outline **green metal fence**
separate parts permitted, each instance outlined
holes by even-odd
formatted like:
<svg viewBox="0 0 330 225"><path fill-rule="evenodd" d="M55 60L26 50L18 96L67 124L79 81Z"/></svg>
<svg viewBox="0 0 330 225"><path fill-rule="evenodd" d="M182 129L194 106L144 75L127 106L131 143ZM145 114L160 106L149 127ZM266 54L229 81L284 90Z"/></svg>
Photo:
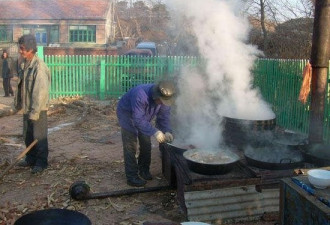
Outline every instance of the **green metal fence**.
<svg viewBox="0 0 330 225"><path fill-rule="evenodd" d="M51 71L52 77L52 82L50 92L50 98L79 95L84 96L91 96L97 98L103 99L115 97L119 97L131 88L139 84L153 82L161 77L171 75L180 71L183 66L191 66L195 67L200 65L203 61L195 57L163 57L109 56L44 56L44 59Z"/></svg>
<svg viewBox="0 0 330 225"><path fill-rule="evenodd" d="M89 56L45 56L44 59L49 68L51 72L51 79L52 79L50 91L50 99L61 97L79 95L82 96L87 96L85 95L96 97L100 95L101 80L102 71L100 62L105 58L100 56Z"/></svg>
<svg viewBox="0 0 330 225"><path fill-rule="evenodd" d="M202 59L195 57L162 57L108 56L44 56L44 60L51 70L52 78L52 82L50 92L50 98L54 98L78 95L104 99L119 97L132 87L142 83L149 83L153 82L161 77L168 76L179 72L184 66L195 67L201 67L205 64ZM278 125L297 132L308 133L310 102L303 104L298 101L298 97L302 80L302 71L307 62L306 60L288 60L258 59L253 70L254 78L254 85L259 88L265 100L271 104L276 115ZM328 87L325 105L324 128L324 139L330 142L330 82L328 82ZM330 81L330 76L328 71L328 76Z"/></svg>
<svg viewBox="0 0 330 225"><path fill-rule="evenodd" d="M256 61L254 72L255 78L254 80L255 84L260 90L265 100L271 104L276 115L276 121L279 126L298 132L307 134L309 129L309 121L310 97L305 105L298 101L301 84L303 79L302 74L303 69L307 63L307 60L284 60L262 59ZM330 143L330 74L328 70L328 82L325 99L324 124L324 140Z"/></svg>
<svg viewBox="0 0 330 225"><path fill-rule="evenodd" d="M151 83L155 81L161 77L168 76L178 72L183 66L196 66L202 61L195 57L141 57L133 56L129 57L125 56L109 56L105 58L103 65L105 68L105 76L104 95L106 98L113 97L118 97L122 95L126 92L131 88L139 84L146 83Z"/></svg>

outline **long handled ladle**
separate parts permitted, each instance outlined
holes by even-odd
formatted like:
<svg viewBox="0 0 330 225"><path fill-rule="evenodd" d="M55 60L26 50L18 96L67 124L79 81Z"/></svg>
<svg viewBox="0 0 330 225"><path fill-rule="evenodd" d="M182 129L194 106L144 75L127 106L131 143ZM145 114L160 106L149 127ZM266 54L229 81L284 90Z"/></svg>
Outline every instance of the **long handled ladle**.
<svg viewBox="0 0 330 225"><path fill-rule="evenodd" d="M21 153L12 164L7 167L2 173L0 176L0 180L2 180L2 179L8 171L20 161L33 147L38 141L36 138L26 149L22 152Z"/></svg>
<svg viewBox="0 0 330 225"><path fill-rule="evenodd" d="M130 195L138 193L152 192L155 191L167 190L171 188L170 186L159 186L153 187L137 188L127 189L115 191L105 192L96 193L92 193L88 184L84 181L75 181L71 186L69 190L69 193L72 199L77 200L99 199L111 197L114 197L126 195Z"/></svg>

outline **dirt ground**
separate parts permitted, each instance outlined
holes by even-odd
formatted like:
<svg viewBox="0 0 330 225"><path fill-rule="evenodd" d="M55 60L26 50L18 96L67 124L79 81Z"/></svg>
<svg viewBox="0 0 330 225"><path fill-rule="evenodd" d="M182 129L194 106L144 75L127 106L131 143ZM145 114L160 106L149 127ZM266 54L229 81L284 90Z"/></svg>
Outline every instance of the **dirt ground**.
<svg viewBox="0 0 330 225"><path fill-rule="evenodd" d="M90 187L92 192L106 192L131 189L126 183L124 172L122 148L120 132L115 113L117 100L97 101L86 98L82 99L77 97L52 100L48 118L49 130L49 168L39 175L32 175L28 169L15 166L0 181L0 225L11 225L21 216L33 211L49 208L65 208L79 211L88 216L93 225L142 225L145 221L170 222L178 223L187 221L184 214L178 205L176 199L176 190L168 190L143 193L83 201L77 201L70 198L69 189L74 182L81 180L85 181ZM0 78L0 171L5 170L25 148L22 136L22 114L12 112L13 97L3 98L2 82ZM157 142L153 141L151 172L154 179L148 182L146 187L166 186L167 182L161 171L161 160ZM270 225L276 222L256 221L247 223L236 223L239 224L258 224Z"/></svg>

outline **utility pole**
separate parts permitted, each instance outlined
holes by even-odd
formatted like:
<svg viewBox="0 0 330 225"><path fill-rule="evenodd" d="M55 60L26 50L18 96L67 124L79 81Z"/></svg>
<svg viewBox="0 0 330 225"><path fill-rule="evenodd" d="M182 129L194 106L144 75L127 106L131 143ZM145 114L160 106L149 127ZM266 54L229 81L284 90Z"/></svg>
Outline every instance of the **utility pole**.
<svg viewBox="0 0 330 225"><path fill-rule="evenodd" d="M311 93L311 107L310 112L309 135L309 143L322 143L323 141L324 107L325 109L326 86L328 82L329 57L330 27L330 0L316 0L315 3L315 11L313 33L312 45L311 60L312 70Z"/></svg>

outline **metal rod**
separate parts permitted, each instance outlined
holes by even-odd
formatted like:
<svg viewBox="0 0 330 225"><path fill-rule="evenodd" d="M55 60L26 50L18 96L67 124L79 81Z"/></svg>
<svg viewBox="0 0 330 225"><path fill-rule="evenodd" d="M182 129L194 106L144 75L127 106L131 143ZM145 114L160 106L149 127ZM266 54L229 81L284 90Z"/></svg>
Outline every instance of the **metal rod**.
<svg viewBox="0 0 330 225"><path fill-rule="evenodd" d="M88 196L86 196L86 198L80 200L93 199L97 199L111 197L115 197L119 196L128 195L139 193L151 192L156 191L165 190L169 190L171 187L167 185L167 186L148 187L144 188L138 188L128 189L116 191L106 192L96 193L92 193Z"/></svg>

